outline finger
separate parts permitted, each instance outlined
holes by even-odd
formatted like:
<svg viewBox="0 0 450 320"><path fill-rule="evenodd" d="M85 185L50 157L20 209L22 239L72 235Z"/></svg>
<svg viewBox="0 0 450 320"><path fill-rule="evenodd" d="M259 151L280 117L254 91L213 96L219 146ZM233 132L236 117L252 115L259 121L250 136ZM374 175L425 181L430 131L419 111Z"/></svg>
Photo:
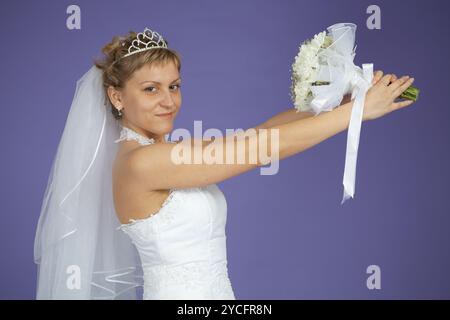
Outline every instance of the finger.
<svg viewBox="0 0 450 320"><path fill-rule="evenodd" d="M394 97L398 97L399 96L414 82L414 78L410 78L406 81L398 88L393 92Z"/></svg>
<svg viewBox="0 0 450 320"><path fill-rule="evenodd" d="M380 70L379 70L375 72L374 75L373 79L372 84L376 84L381 78L383 76L383 72Z"/></svg>
<svg viewBox="0 0 450 320"><path fill-rule="evenodd" d="M392 75L391 74L387 74L383 76L379 82L384 85L387 86L388 86Z"/></svg>
<svg viewBox="0 0 450 320"><path fill-rule="evenodd" d="M396 81L397 80L397 76L394 74L393 73L390 81L392 83Z"/></svg>
<svg viewBox="0 0 450 320"><path fill-rule="evenodd" d="M414 100L402 100L404 101L397 102L392 104L392 108L395 110L408 106L415 102Z"/></svg>
<svg viewBox="0 0 450 320"><path fill-rule="evenodd" d="M408 76L404 76L398 79L394 82L389 85L389 88L394 92L410 78Z"/></svg>

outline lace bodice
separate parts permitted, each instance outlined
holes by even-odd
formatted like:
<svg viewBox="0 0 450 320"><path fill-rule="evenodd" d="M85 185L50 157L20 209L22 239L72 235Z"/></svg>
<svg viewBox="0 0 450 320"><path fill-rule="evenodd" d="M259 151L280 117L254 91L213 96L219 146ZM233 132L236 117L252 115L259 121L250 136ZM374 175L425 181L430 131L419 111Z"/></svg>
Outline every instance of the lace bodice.
<svg viewBox="0 0 450 320"><path fill-rule="evenodd" d="M144 299L236 299L228 276L225 229L227 216L227 203L224 195L215 183L204 187L182 188L173 188L157 213L150 213L147 218L130 220L129 224L122 224L119 228L128 235L138 251L141 261L144 274ZM128 128L122 130L120 141L124 139L135 139L143 144L154 143L154 140L142 136Z"/></svg>

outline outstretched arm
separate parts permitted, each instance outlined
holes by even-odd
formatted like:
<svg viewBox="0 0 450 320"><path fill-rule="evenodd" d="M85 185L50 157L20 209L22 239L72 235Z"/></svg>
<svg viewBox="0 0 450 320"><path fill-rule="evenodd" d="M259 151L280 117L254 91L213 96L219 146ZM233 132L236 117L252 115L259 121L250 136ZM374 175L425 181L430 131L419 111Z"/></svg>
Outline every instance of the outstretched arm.
<svg viewBox="0 0 450 320"><path fill-rule="evenodd" d="M308 118L314 115L314 113L312 112L296 112L296 110L292 107L287 110L281 112L270 118L266 121L254 127L254 128L259 129L265 129L297 120Z"/></svg>
<svg viewBox="0 0 450 320"><path fill-rule="evenodd" d="M189 138L176 144L168 143L159 143L137 148L130 152L126 160L127 176L143 186L147 191L174 188L185 188L195 186L203 186L219 182L266 164L267 157L259 152L259 146L267 146L269 161L281 160L303 151L347 129L349 124L354 100L339 106L328 112L321 113L316 116L292 121L282 124L274 125L268 128L269 136L265 130L248 129L244 132L239 132L215 138L214 141L205 146L202 138ZM364 107L363 120L375 119L383 115L411 104L413 101L393 103L394 98L400 95L412 82L402 78L389 85L392 75L388 74L369 90L366 97ZM188 161L177 161L181 153ZM242 143L245 147L240 151ZM271 132L277 133L274 137ZM208 156L213 155L215 160ZM244 161L240 160L242 154ZM237 139L240 143L235 143Z"/></svg>
<svg viewBox="0 0 450 320"><path fill-rule="evenodd" d="M280 125L297 120L308 118L316 114L312 111L302 111L298 112L293 107L281 112L270 118L266 121L254 127L254 128L259 129L265 129ZM341 106L349 102L350 102L350 94L345 95L340 105Z"/></svg>
<svg viewBox="0 0 450 320"><path fill-rule="evenodd" d="M164 143L154 144L136 149L130 152L127 162L129 177L141 185L147 190L156 190L174 188L185 188L195 186L203 186L213 183L217 183L250 170L266 164L267 157L273 162L275 155L280 160L307 149L344 130L348 127L353 101L336 108L330 112L322 113L316 116L292 121L279 125L274 125L267 129L268 134L262 130L251 128L242 133L241 132L216 138L208 146L202 145L202 139L192 138L184 140L177 144ZM187 155L188 163L177 163L172 156L178 157L181 149L183 156ZM211 153L215 155L220 162L205 162L202 157ZM258 151L259 146L267 146L267 155L262 154ZM239 159L242 155L240 150L243 143L243 163ZM279 132L276 136L272 135L272 128ZM236 138L242 142L236 144ZM200 161L196 163L197 156ZM273 150L277 154L272 154Z"/></svg>

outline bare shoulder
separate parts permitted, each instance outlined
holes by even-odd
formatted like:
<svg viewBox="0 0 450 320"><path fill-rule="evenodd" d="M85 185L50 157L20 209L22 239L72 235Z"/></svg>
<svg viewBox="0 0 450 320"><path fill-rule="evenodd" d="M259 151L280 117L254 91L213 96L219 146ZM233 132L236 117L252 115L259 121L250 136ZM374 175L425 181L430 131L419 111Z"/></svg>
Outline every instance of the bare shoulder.
<svg viewBox="0 0 450 320"><path fill-rule="evenodd" d="M145 161L146 163L150 159L156 160L162 157L163 158L170 154L174 146L178 145L182 141L173 142L157 143L148 145L137 148L131 151L127 154L125 162L128 169L138 169L138 165Z"/></svg>
<svg viewBox="0 0 450 320"><path fill-rule="evenodd" d="M148 190L155 190L179 188L200 187L220 182L260 166L261 162L252 160L249 154L257 154L257 144L250 143L250 137L246 142L247 146L245 149L247 161L243 163L239 161L234 140L226 138L201 139L193 138L184 139L178 142L157 143L140 147L133 150L128 155L125 166L131 180ZM231 153L232 161L228 161L229 148ZM206 153L207 157L203 158Z"/></svg>
<svg viewBox="0 0 450 320"><path fill-rule="evenodd" d="M129 186L131 179L129 180L132 167L131 166L132 162L130 160L130 156L133 151L128 151L126 152L118 152L114 160L112 173L114 186L121 187L122 190L125 186Z"/></svg>
<svg viewBox="0 0 450 320"><path fill-rule="evenodd" d="M184 165L174 158L174 155L179 156L185 152L190 153L189 158L195 153L194 148L202 148L208 145L212 141L199 139L187 139L185 140L152 144L135 149L130 152L127 157L125 167L130 175L130 177L145 187L146 190L159 190L160 188L185 187L189 186L188 179L184 179L185 183L182 182L184 176L189 176L192 172L193 167ZM175 176L179 176L174 180ZM169 181L173 181L172 185Z"/></svg>
<svg viewBox="0 0 450 320"><path fill-rule="evenodd" d="M153 163L156 167L160 163L167 163L170 159L173 149L178 146L179 147L190 148L199 147L203 148L212 142L210 140L194 139L190 139L183 141L184 140L161 143L152 144L138 148L130 152L127 156L127 164L129 169L139 169L139 165L145 163ZM153 159L153 162L149 161Z"/></svg>
<svg viewBox="0 0 450 320"><path fill-rule="evenodd" d="M131 219L143 219L148 217L150 213L157 212L163 202L168 196L169 190L149 190L145 184L142 184L140 180L134 179L130 173L130 167L129 154L123 153L116 157L113 169L113 183L114 205L119 219L121 223L129 223Z"/></svg>

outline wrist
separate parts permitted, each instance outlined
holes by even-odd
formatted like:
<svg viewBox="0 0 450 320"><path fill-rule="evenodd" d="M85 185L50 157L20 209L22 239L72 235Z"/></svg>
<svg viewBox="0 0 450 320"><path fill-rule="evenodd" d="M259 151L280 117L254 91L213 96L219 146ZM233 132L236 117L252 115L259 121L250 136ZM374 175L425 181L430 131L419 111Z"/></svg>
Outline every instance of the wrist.
<svg viewBox="0 0 450 320"><path fill-rule="evenodd" d="M352 111L354 103L354 100L351 101L337 107L336 109L340 117L344 123L344 127L347 128L349 127Z"/></svg>

